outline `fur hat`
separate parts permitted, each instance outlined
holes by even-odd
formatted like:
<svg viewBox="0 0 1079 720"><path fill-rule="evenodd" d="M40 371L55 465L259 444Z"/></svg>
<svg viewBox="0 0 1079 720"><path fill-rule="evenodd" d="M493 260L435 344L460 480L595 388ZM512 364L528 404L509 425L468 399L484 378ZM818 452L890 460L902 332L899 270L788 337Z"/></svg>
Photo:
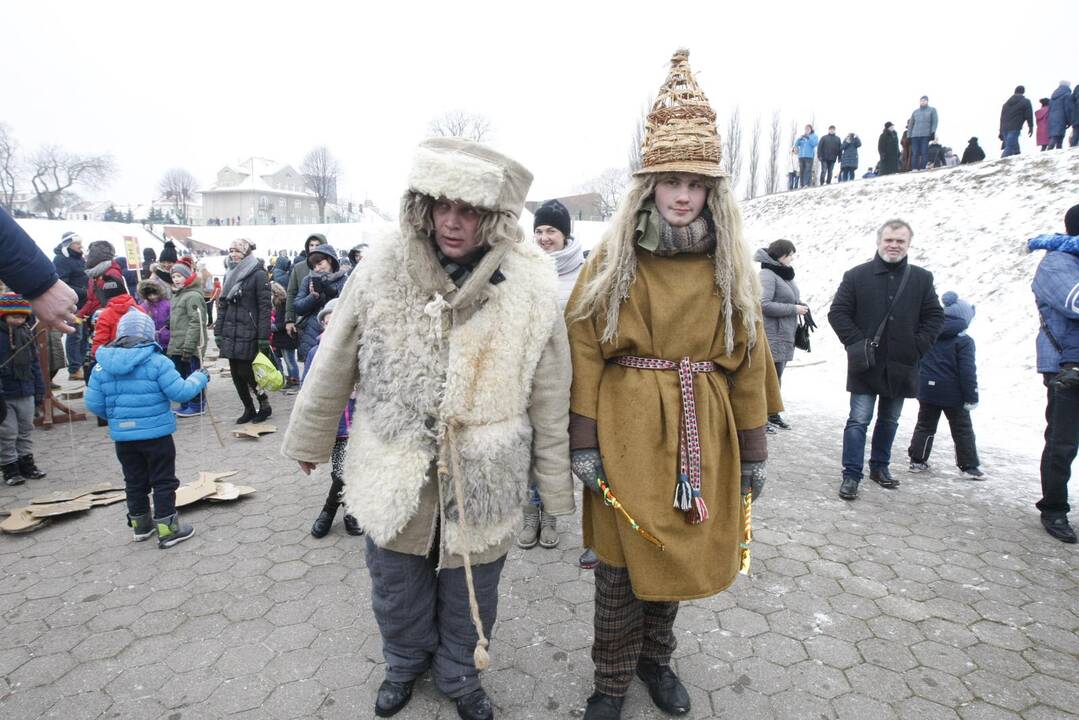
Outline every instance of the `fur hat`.
<svg viewBox="0 0 1079 720"><path fill-rule="evenodd" d="M174 244L171 240L164 243L164 247L158 258L159 262L177 262L178 258L177 252Z"/></svg>
<svg viewBox="0 0 1079 720"><path fill-rule="evenodd" d="M721 141L716 125L716 115L696 81L688 63L689 50L680 48L672 57L670 71L647 118L641 150L641 167L634 174L638 175L668 172L688 172L713 177L727 176L721 168Z"/></svg>
<svg viewBox="0 0 1079 720"><path fill-rule="evenodd" d="M508 213L519 219L533 177L531 172L514 160L481 144L455 137L439 137L426 139L417 147L408 181L409 190L437 199L444 198L463 202L483 210Z"/></svg>
<svg viewBox="0 0 1079 720"><path fill-rule="evenodd" d="M91 268L103 262L112 261L115 257L116 253L114 247L110 242L101 240L91 242L87 250L85 257L87 268Z"/></svg>
<svg viewBox="0 0 1079 720"><path fill-rule="evenodd" d="M568 210L559 200L548 200L535 210L533 231L541 225L551 226L558 230L567 238L571 235L571 218Z"/></svg>
<svg viewBox="0 0 1079 720"><path fill-rule="evenodd" d="M116 338L130 337L154 341L156 336L156 328L153 319L146 313L136 308L131 308L120 320L117 326Z"/></svg>
<svg viewBox="0 0 1079 720"><path fill-rule="evenodd" d="M0 315L20 315L29 316L32 312L32 308L28 300L16 293L5 293L0 296Z"/></svg>
<svg viewBox="0 0 1079 720"><path fill-rule="evenodd" d="M319 322L321 323L326 315L334 312L337 302L337 297L327 302L325 306L319 311L317 317Z"/></svg>

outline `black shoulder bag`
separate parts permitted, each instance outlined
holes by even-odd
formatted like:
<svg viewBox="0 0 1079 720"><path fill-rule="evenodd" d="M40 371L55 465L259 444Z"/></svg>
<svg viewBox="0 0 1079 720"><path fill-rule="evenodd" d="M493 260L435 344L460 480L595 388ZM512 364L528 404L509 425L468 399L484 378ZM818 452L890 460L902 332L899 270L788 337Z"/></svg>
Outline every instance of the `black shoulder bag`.
<svg viewBox="0 0 1079 720"><path fill-rule="evenodd" d="M806 314L799 319L799 323L796 328L794 339L794 343L795 347L806 352L811 352L811 348L810 333L816 330L817 326L813 320L811 312L807 309Z"/></svg>
<svg viewBox="0 0 1079 720"><path fill-rule="evenodd" d="M879 325L874 337L870 339L864 339L846 346L849 373L858 374L863 373L876 366L876 350L879 346L879 342L889 319L893 308L905 289L910 272L909 263L904 271L900 284Z"/></svg>

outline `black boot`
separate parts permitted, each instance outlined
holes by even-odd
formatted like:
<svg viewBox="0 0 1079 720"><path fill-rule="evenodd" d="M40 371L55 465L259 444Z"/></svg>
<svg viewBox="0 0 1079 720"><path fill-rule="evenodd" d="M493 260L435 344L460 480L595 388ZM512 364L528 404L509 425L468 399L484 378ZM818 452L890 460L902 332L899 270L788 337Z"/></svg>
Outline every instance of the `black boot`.
<svg viewBox="0 0 1079 720"><path fill-rule="evenodd" d="M489 720L494 717L493 709L489 698L484 689L480 688L455 700L458 714L462 720Z"/></svg>
<svg viewBox="0 0 1079 720"><path fill-rule="evenodd" d="M6 485L11 486L22 484L25 480L19 473L19 466L17 462L2 466L3 477Z"/></svg>
<svg viewBox="0 0 1079 720"><path fill-rule="evenodd" d="M18 465L19 473L23 478L36 480L45 478L47 474L36 467L32 453L18 458Z"/></svg>
<svg viewBox="0 0 1079 720"><path fill-rule="evenodd" d="M245 406L243 414L236 420L236 424L245 424L251 421L256 417L256 413L253 407L249 406Z"/></svg>
<svg viewBox="0 0 1079 720"><path fill-rule="evenodd" d="M316 520L313 524L311 530L311 535L316 538L323 538L329 533L336 513L336 509L332 512L324 508L320 513Z"/></svg>
<svg viewBox="0 0 1079 720"><path fill-rule="evenodd" d="M379 717L390 717L396 714L406 706L411 699L414 681L399 682L384 680L380 686L377 695L375 707L375 714Z"/></svg>
<svg viewBox="0 0 1079 720"><path fill-rule="evenodd" d="M616 697L604 694L597 691L587 700L587 705L583 720L620 720L622 707L624 701L624 697Z"/></svg>
<svg viewBox="0 0 1079 720"><path fill-rule="evenodd" d="M259 405L258 411L254 417L254 420L257 424L263 422L271 416L272 412L272 408L270 407L268 395L264 393L257 394Z"/></svg>
<svg viewBox="0 0 1079 720"><path fill-rule="evenodd" d="M653 703L663 712L673 715L684 715L690 711L690 698L686 689L672 669L669 664L660 664L644 659L640 659L636 671L637 676L646 683Z"/></svg>
<svg viewBox="0 0 1079 720"><path fill-rule="evenodd" d="M897 488L900 484L899 480L893 477L888 467L872 470L869 478L875 482L883 488L888 489L892 489Z"/></svg>
<svg viewBox="0 0 1079 720"><path fill-rule="evenodd" d="M364 535L364 530L358 523L358 521L351 515L346 513L343 520L345 529L348 534L352 536L360 536Z"/></svg>

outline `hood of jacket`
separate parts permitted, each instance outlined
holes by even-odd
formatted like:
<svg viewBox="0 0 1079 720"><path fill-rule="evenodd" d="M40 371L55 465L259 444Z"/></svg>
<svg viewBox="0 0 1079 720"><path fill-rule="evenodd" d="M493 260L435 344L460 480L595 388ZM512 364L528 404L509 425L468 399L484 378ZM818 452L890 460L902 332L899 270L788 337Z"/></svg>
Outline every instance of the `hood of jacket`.
<svg viewBox="0 0 1079 720"><path fill-rule="evenodd" d="M291 262L289 258L283 255L279 255L275 261L274 265L276 269L283 271L287 271L291 266Z"/></svg>
<svg viewBox="0 0 1079 720"><path fill-rule="evenodd" d="M1050 96L1051 100L1058 100L1071 96L1072 92L1070 86L1058 86L1054 92Z"/></svg>
<svg viewBox="0 0 1079 720"><path fill-rule="evenodd" d="M137 286L137 292L140 297L147 301L155 301L168 299L168 291L157 282L153 280L147 279L139 282Z"/></svg>
<svg viewBox="0 0 1079 720"><path fill-rule="evenodd" d="M125 375L144 362L148 357L162 350L156 342L141 340L133 345L128 338L121 338L97 350L96 361L105 369L114 375Z"/></svg>

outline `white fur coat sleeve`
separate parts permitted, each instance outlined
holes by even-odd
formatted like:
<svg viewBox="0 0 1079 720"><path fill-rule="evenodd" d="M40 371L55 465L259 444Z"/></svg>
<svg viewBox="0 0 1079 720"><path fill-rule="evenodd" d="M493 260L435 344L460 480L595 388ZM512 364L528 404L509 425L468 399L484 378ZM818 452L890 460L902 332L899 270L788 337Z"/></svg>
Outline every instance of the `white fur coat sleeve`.
<svg viewBox="0 0 1079 720"><path fill-rule="evenodd" d="M294 460L316 463L329 462L335 441L340 417L358 379L357 350L361 334L360 322L361 280L363 273L358 271L351 274L342 291L328 327L323 335L313 365L308 371L301 390L294 405L281 447L281 454Z"/></svg>
<svg viewBox="0 0 1079 720"><path fill-rule="evenodd" d="M570 389L572 378L569 344L565 323L558 313L549 339L540 358L533 378L532 395L528 413L533 429L533 449L532 480L537 486L546 512L552 515L569 515L575 510L572 478L570 474L568 429Z"/></svg>

